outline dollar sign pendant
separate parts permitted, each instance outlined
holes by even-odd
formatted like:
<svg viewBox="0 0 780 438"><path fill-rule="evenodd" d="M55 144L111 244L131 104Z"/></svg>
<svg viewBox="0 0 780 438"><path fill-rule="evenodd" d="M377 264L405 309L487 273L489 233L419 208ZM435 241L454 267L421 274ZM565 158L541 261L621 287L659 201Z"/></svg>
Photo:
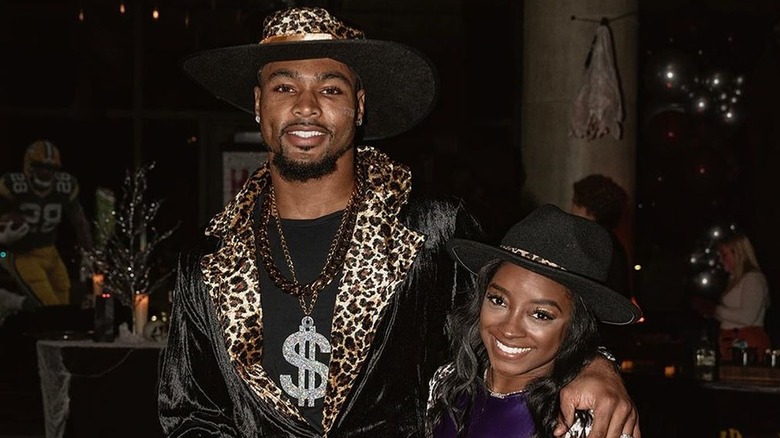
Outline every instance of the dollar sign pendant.
<svg viewBox="0 0 780 438"><path fill-rule="evenodd" d="M324 353L330 353L331 346L327 339L316 331L313 318L309 316L304 316L298 331L287 337L283 344L283 356L287 362L298 368L298 387L293 383L291 375L280 375L281 386L289 396L298 399L298 406L304 406L313 407L315 399L324 397L327 381L328 369L327 365L316 361L317 346ZM315 381L319 374L319 384Z"/></svg>

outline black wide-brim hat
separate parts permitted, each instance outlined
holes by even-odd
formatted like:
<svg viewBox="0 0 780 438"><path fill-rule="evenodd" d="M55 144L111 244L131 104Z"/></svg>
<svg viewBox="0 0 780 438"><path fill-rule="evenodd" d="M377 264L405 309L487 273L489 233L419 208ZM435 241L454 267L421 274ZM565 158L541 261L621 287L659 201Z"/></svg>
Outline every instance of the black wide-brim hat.
<svg viewBox="0 0 780 438"><path fill-rule="evenodd" d="M634 323L642 317L641 310L630 300L605 285L613 252L611 238L605 229L593 221L567 213L551 203L538 208L510 228L498 247L475 241L454 238L446 244L452 258L476 275L482 267L495 260L510 262L551 279L567 287L574 295L579 295L600 321L611 324L622 325Z"/></svg>
<svg viewBox="0 0 780 438"><path fill-rule="evenodd" d="M254 92L260 68L270 62L307 59L330 58L346 64L358 74L366 92L363 126L363 140L376 140L396 136L415 126L429 114L434 106L438 90L436 70L431 61L423 54L414 48L395 42L367 39L362 32L343 23L321 8L298 7L279 11L265 18L261 43L208 50L191 55L182 61L182 67L189 76L217 97L249 113L254 114Z"/></svg>

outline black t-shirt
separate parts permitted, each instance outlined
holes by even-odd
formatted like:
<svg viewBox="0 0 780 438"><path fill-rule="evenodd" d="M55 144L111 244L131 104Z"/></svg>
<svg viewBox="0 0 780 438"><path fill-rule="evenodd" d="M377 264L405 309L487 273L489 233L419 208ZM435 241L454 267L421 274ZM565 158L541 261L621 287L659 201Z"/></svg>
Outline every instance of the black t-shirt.
<svg viewBox="0 0 780 438"><path fill-rule="evenodd" d="M316 363L305 357L306 352L296 349L285 358L283 351L285 340L299 331L305 315L298 298L279 290L269 277L258 257L262 298L263 324L263 367L268 374L279 386L312 426L321 432L324 397L314 398L312 406L308 406L308 401L303 399L304 406L298 405L301 399L287 392L281 382L283 376L293 387L292 391L300 387L299 368L288 362L288 357L306 363L301 369L303 375L313 376L313 381L306 386L312 388L327 384L327 369L330 353L323 351L323 345L309 346L309 351L314 347ZM341 222L343 210L312 220L282 220L282 228L298 281L304 284L310 283L318 276L324 266L329 248ZM337 273L329 285L320 292L310 316L314 319L316 332L323 337L318 339L330 345L333 312L341 273ZM282 251L274 218L269 221L268 235L276 265L288 279L292 279ZM255 220L259 213L256 208ZM291 346L296 344L291 338Z"/></svg>

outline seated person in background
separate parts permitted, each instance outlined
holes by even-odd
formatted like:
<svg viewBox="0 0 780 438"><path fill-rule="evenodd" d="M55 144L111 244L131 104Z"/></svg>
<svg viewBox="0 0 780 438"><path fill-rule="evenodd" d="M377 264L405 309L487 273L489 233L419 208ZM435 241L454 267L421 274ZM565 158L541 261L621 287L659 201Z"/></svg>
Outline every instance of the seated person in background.
<svg viewBox="0 0 780 438"><path fill-rule="evenodd" d="M628 195L624 189L609 177L601 174L592 174L577 181L573 184L573 195L570 213L592 220L602 226L609 232L613 245L613 253L607 283L612 289L627 297L631 297L630 274L627 253L615 232L628 203Z"/></svg>
<svg viewBox="0 0 780 438"><path fill-rule="evenodd" d="M13 277L21 292L31 299L38 305L69 305L71 284L68 271L56 247L57 231L64 215L68 218L76 230L78 244L83 248L91 248L92 244L89 224L78 199L79 189L76 179L70 174L60 170L61 162L59 149L49 141L39 139L27 148L24 158L24 172L7 173L0 178L0 214L9 216L15 228L26 222L30 230L7 245L5 257L0 258L0 263Z"/></svg>
<svg viewBox="0 0 780 438"><path fill-rule="evenodd" d="M721 361L732 361L732 347L752 347L756 349L756 356L758 363L762 363L765 350L771 346L770 338L764 326L765 315L770 304L770 297L767 280L760 267L751 242L746 235L736 232L723 239L718 245L720 263L729 276L727 285L718 305L699 297L693 299L693 306L703 317L713 317L721 324L718 339Z"/></svg>
<svg viewBox="0 0 780 438"><path fill-rule="evenodd" d="M549 204L540 207L511 228L498 247L464 239L452 239L447 246L451 256L459 263L478 276L477 286L463 305L455 309L449 320L453 361L439 368L432 379L428 409L429 433L433 438L490 437L518 438L535 436L550 437L561 423L560 390L599 354L600 339L597 321L620 325L631 324L640 318L641 312L632 302L604 285L612 252L609 234L594 222L564 212L557 207ZM588 410L577 411L566 436L581 437L589 434L592 418ZM610 426L610 436L630 437L639 435L638 417L634 416L621 425Z"/></svg>

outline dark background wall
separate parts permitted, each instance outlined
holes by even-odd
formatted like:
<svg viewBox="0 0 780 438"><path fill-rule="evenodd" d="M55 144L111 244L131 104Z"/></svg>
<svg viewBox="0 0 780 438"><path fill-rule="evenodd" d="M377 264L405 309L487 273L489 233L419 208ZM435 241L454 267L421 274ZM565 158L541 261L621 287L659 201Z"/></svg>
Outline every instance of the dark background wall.
<svg viewBox="0 0 780 438"><path fill-rule="evenodd" d="M639 98L640 136L638 140L637 185L638 190L636 251L638 260L648 268L639 272L639 294L648 309L668 314L676 313L675 324L682 326L696 324L696 316L687 312L687 297L701 295L716 299L725 285L725 274L713 262L717 262L713 232L733 226L746 233L754 244L759 261L769 280L773 302L780 300L780 260L777 253L779 212L774 191L779 145L777 126L780 119L777 108L779 39L778 5L768 2L640 2L640 39ZM773 308L768 320L775 343L780 342L780 322ZM672 79L664 75L668 69L677 75Z"/></svg>

